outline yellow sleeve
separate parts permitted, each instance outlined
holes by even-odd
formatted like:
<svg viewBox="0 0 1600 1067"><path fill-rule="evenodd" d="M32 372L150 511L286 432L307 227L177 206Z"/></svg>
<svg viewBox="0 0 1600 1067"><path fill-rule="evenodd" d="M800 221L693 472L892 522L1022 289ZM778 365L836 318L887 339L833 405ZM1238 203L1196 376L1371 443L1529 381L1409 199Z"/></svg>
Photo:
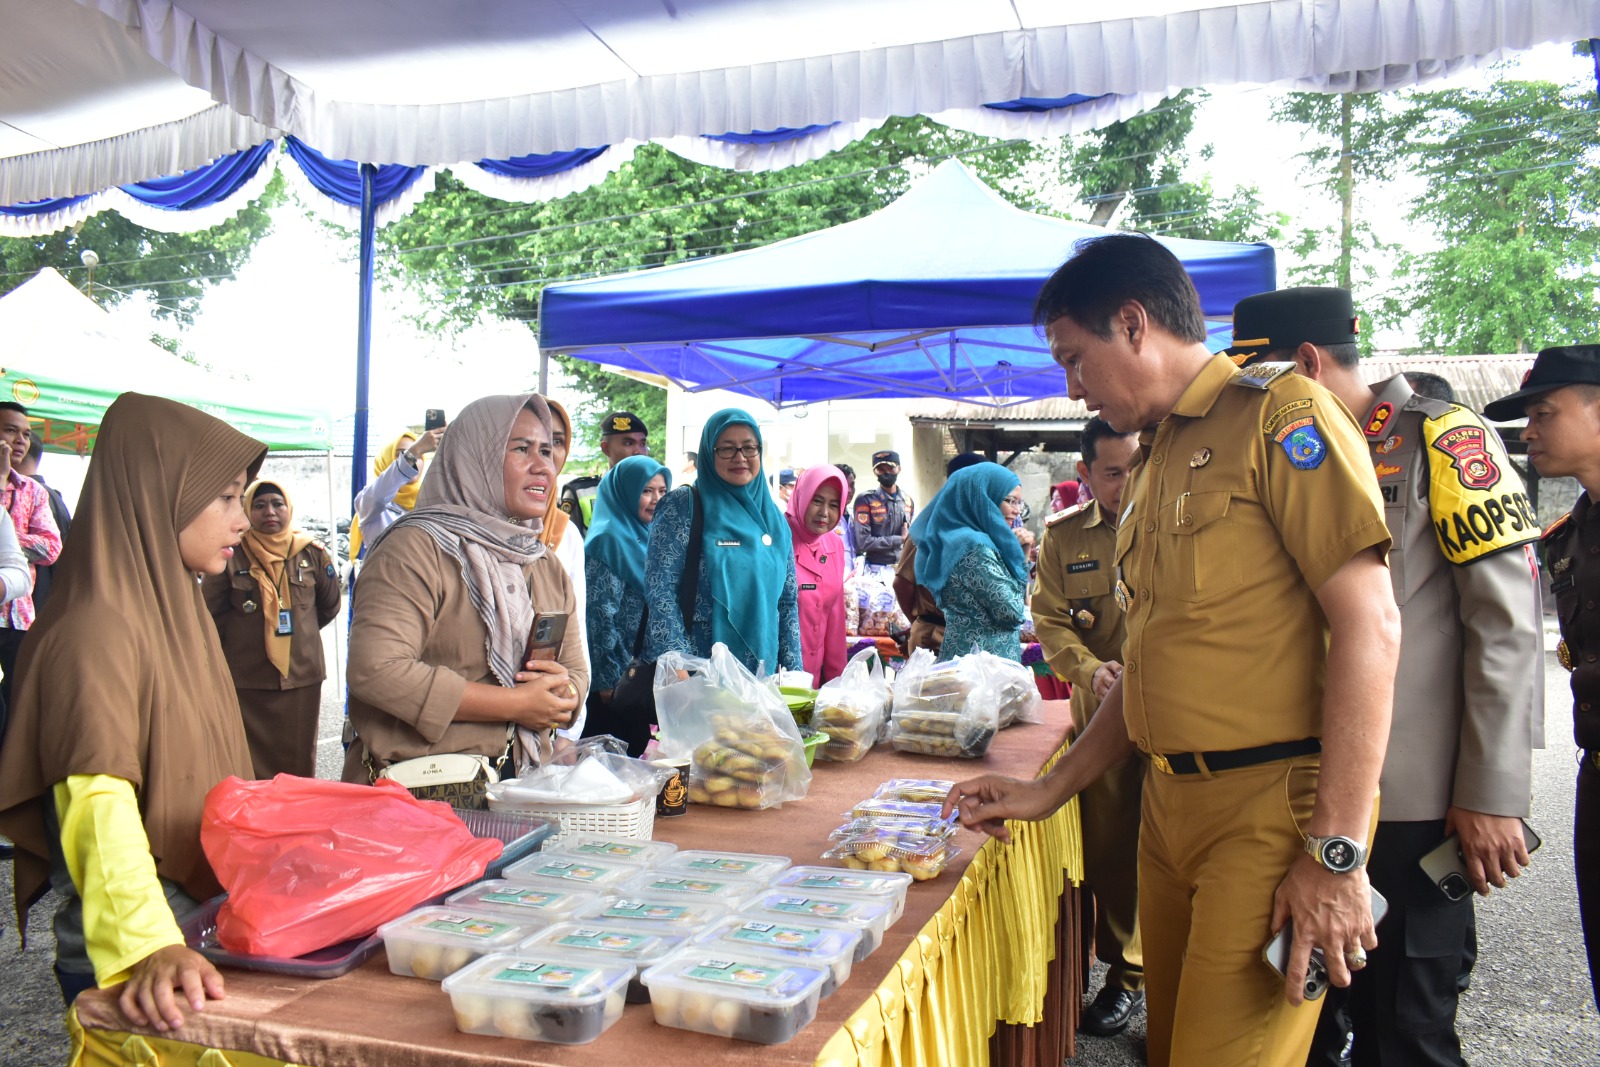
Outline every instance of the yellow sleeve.
<svg viewBox="0 0 1600 1067"><path fill-rule="evenodd" d="M102 775L74 775L54 784L54 795L66 864L82 901L86 946L100 988L125 982L132 966L159 949L185 943L157 874L132 784L125 779Z"/></svg>

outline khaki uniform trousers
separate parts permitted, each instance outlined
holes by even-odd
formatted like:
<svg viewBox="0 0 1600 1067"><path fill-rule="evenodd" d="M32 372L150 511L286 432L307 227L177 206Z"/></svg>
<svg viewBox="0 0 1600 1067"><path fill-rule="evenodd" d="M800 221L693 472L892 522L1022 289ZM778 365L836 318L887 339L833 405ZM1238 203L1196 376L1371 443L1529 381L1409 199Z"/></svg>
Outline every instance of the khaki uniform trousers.
<svg viewBox="0 0 1600 1067"><path fill-rule="evenodd" d="M1144 959L1139 931L1138 846L1141 818L1141 798L1146 762L1141 756L1133 756L1114 766L1078 795L1084 872L1084 904L1094 908L1094 955L1109 966L1105 988L1138 991L1144 987ZM1073 690L1073 717L1080 733L1087 723L1093 701L1079 686ZM1089 945L1085 940L1082 953L1087 966Z"/></svg>
<svg viewBox="0 0 1600 1067"><path fill-rule="evenodd" d="M1151 1067L1304 1067L1321 1007L1320 999L1292 1008L1285 999L1284 981L1261 958L1269 936L1275 889L1305 845L1300 828L1310 823L1321 757L1315 755L1206 775L1174 776L1150 770L1145 777L1139 856L1139 895L1148 1006L1148 1062Z"/></svg>

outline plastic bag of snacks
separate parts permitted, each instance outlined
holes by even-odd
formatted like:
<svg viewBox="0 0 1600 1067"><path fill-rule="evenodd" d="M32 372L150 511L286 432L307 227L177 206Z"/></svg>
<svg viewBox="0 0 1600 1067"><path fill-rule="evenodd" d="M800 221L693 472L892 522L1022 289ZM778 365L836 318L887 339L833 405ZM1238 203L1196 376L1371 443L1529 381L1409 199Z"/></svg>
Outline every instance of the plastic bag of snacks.
<svg viewBox="0 0 1600 1067"><path fill-rule="evenodd" d="M1006 659L985 651L961 658L971 661L984 678L984 686L991 694L997 706L998 726L1003 729L1017 722L1039 722L1037 710L1041 697L1031 669L1016 661Z"/></svg>
<svg viewBox="0 0 1600 1067"><path fill-rule="evenodd" d="M692 760L688 790L691 802L755 809L768 808L805 797L811 779L798 726L776 686L757 679L719 642L707 661L668 652L658 662L656 683L657 705L662 735L662 755L666 758L689 756ZM676 680L679 668L692 672L686 681Z"/></svg>
<svg viewBox="0 0 1600 1067"><path fill-rule="evenodd" d="M998 727L998 702L988 676L974 656L960 657L945 663L935 663L931 651L918 648L894 682L894 704L889 739L897 750L938 756L976 758L984 755Z"/></svg>
<svg viewBox="0 0 1600 1067"><path fill-rule="evenodd" d="M935 878L960 850L949 844L949 837L954 831L953 826L943 835L927 835L877 826L850 834L840 839L822 855L826 858L838 859L845 867L885 872L904 872L919 881Z"/></svg>
<svg viewBox="0 0 1600 1067"><path fill-rule="evenodd" d="M895 636L910 631L910 621L899 604L893 590L894 568L889 565L862 563L852 576L854 587L853 597L847 589L847 598L855 601L857 612L857 628L853 632L863 636Z"/></svg>
<svg viewBox="0 0 1600 1067"><path fill-rule="evenodd" d="M955 783L950 780L912 779L891 779L880 784L874 796L878 799L941 804Z"/></svg>
<svg viewBox="0 0 1600 1067"><path fill-rule="evenodd" d="M812 724L829 735L829 739L818 752L818 758L835 761L855 761L861 759L876 742L881 732L883 717L887 714L888 692L883 677L883 668L874 649L864 649L852 658L838 677L826 683L818 690L812 714Z"/></svg>

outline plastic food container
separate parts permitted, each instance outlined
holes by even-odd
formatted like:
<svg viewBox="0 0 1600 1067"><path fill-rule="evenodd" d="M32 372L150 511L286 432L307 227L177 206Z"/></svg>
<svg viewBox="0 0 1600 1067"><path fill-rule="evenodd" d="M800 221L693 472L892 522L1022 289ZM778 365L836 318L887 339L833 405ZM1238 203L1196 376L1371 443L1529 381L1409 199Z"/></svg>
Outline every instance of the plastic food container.
<svg viewBox="0 0 1600 1067"><path fill-rule="evenodd" d="M617 895L631 897L639 895L716 901L732 911L768 887L764 881L723 876L691 874L687 872L655 870L641 873L617 885L615 891Z"/></svg>
<svg viewBox="0 0 1600 1067"><path fill-rule="evenodd" d="M582 921L561 923L541 931L523 943L522 948L531 951L549 950L558 951L575 959L589 959L597 963L628 963L640 971L659 962L689 942L688 932L670 930L658 924L640 924L614 921ZM627 997L628 1003L647 1003L649 998L648 992L635 976L629 983Z"/></svg>
<svg viewBox="0 0 1600 1067"><path fill-rule="evenodd" d="M544 849L546 854L560 853L578 856L601 863L610 862L647 866L659 863L677 851L677 846L667 842L635 839L580 831L567 834Z"/></svg>
<svg viewBox="0 0 1600 1067"><path fill-rule="evenodd" d="M917 779L891 779L881 783L875 794L878 799L941 804L955 783L949 780Z"/></svg>
<svg viewBox="0 0 1600 1067"><path fill-rule="evenodd" d="M861 938L860 930L837 925L799 922L736 915L720 921L694 940L708 951L741 955L755 953L826 969L829 975L820 989L820 997L825 999L848 979Z"/></svg>
<svg viewBox="0 0 1600 1067"><path fill-rule="evenodd" d="M895 921L892 902L886 899L769 890L746 905L736 915L747 919L751 918L806 925L835 925L859 931L861 938L854 953L854 962L862 961L878 948L885 932Z"/></svg>
<svg viewBox="0 0 1600 1067"><path fill-rule="evenodd" d="M601 923L621 921L631 924L662 928L675 933L694 934L727 915L730 910L728 904L709 899L686 898L678 895L662 895L656 894L602 899L579 913L573 920L588 923Z"/></svg>
<svg viewBox="0 0 1600 1067"><path fill-rule="evenodd" d="M581 889L504 880L491 880L474 884L451 895L445 903L451 907L476 912L494 912L514 916L516 921L542 926L565 921L584 908L591 907L602 899L601 894Z"/></svg>
<svg viewBox="0 0 1600 1067"><path fill-rule="evenodd" d="M825 969L753 953L715 953L710 945L704 954L687 950L641 974L641 981L649 988L655 1020L660 1025L766 1044L779 1044L789 1040L814 1019L821 988L829 973Z"/></svg>
<svg viewBox="0 0 1600 1067"><path fill-rule="evenodd" d="M892 904L891 923L897 922L903 913L906 892L913 879L910 874L870 871L844 870L832 867L812 866L790 867L774 880L771 888L804 893L818 892L836 895L861 896L888 901Z"/></svg>
<svg viewBox="0 0 1600 1067"><path fill-rule="evenodd" d="M504 874L506 880L519 881L536 885L555 883L574 888L584 888L598 891L615 885L640 873L644 869L640 864L625 863L612 859L600 861L560 852L536 854L507 868Z"/></svg>
<svg viewBox="0 0 1600 1067"><path fill-rule="evenodd" d="M782 856L699 850L676 852L654 866L653 870L714 877L731 877L768 882L791 865L790 858Z"/></svg>
<svg viewBox="0 0 1600 1067"><path fill-rule="evenodd" d="M881 872L904 872L917 881L925 881L938 876L961 850L948 844L948 836L929 835L913 832L901 832L881 827L874 827L846 835L823 854L825 858L837 859L845 868Z"/></svg>
<svg viewBox="0 0 1600 1067"><path fill-rule="evenodd" d="M582 961L557 953L523 950L488 955L446 979L442 987L450 996L458 1028L464 1032L565 1044L591 1042L623 1016L624 988L635 972L630 964Z"/></svg>
<svg viewBox="0 0 1600 1067"><path fill-rule="evenodd" d="M381 926L378 932L384 941L390 969L394 974L439 981L482 956L511 949L538 929L538 925L521 923L501 912L440 906L419 909Z"/></svg>

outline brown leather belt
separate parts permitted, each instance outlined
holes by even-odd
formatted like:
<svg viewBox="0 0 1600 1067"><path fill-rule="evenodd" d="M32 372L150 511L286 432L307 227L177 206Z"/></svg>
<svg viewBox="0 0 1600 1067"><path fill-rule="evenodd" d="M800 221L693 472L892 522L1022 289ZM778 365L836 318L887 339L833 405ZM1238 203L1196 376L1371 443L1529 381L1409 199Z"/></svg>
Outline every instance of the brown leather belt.
<svg viewBox="0 0 1600 1067"><path fill-rule="evenodd" d="M1153 768L1164 774L1181 775L1222 772L1321 752L1320 739L1313 737L1289 742L1281 742L1247 748L1199 753L1155 753L1150 757Z"/></svg>

